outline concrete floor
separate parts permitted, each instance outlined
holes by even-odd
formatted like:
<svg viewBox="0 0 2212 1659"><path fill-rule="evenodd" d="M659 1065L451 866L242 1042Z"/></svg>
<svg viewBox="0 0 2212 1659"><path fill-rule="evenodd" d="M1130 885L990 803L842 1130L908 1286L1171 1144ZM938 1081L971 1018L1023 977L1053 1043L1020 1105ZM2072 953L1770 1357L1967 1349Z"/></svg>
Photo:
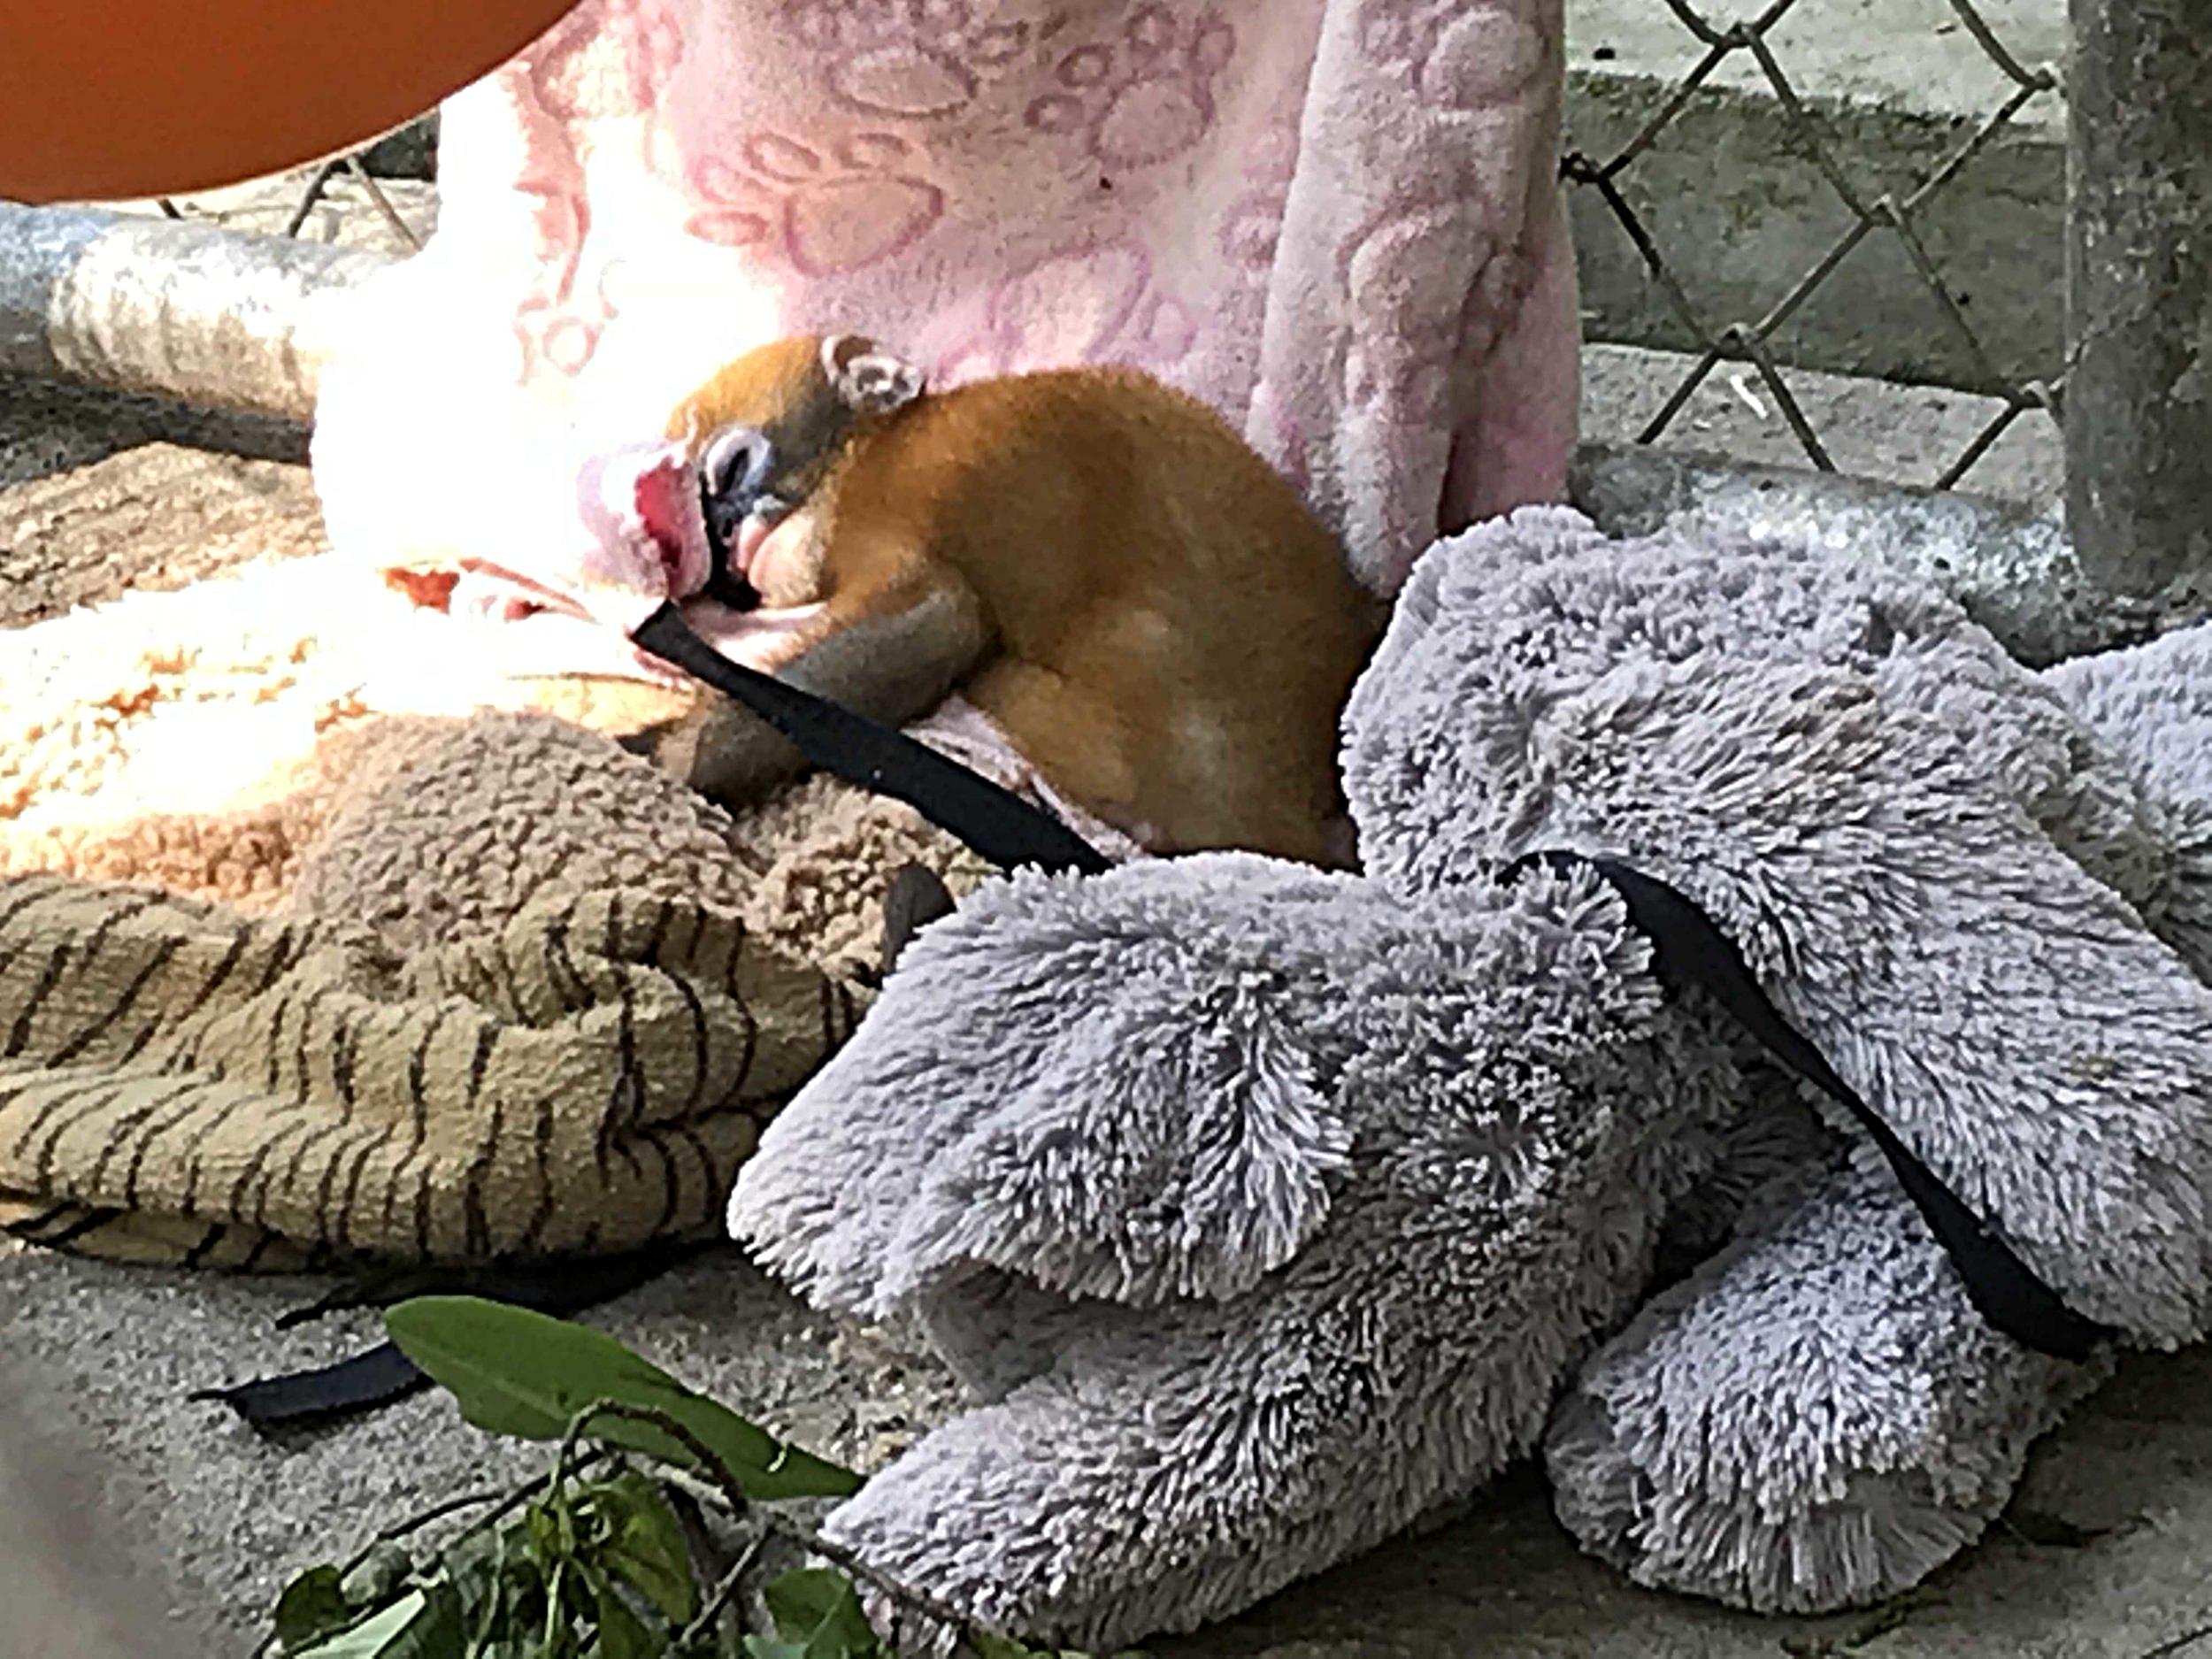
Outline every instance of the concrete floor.
<svg viewBox="0 0 2212 1659"><path fill-rule="evenodd" d="M187 1402L188 1390L336 1355L366 1334L363 1321L278 1336L271 1321L315 1292L312 1284L193 1277L17 1255L0 1258L0 1304L8 1307L0 1508L0 1656L244 1655L269 1600L292 1570L342 1554L380 1526L442 1498L541 1468L542 1451L495 1444L465 1425L442 1397L422 1396L349 1429L279 1442L258 1440L219 1407ZM1503 1479L1453 1525L1325 1574L1199 1638L1152 1647L1160 1659L1391 1659L1479 1654L1488 1659L1778 1659L1864 1654L1867 1659L2133 1659L2212 1652L2212 1634L2172 1647L2212 1618L2212 1351L2139 1358L2039 1449L2018 1502L1989 1539L1922 1590L1884 1609L1824 1620L1760 1619L1637 1589L1578 1553L1551 1518L1540 1481L1525 1470ZM625 1299L599 1321L666 1367L810 1445L864 1463L881 1458L949 1401L941 1377L880 1339L814 1323L740 1261L699 1263ZM35 1456L26 1459L20 1419L36 1419Z"/></svg>
<svg viewBox="0 0 2212 1659"><path fill-rule="evenodd" d="M1916 488L1930 486L2002 410L2001 401L1939 388L1910 387L1785 367L1781 375L1839 472ZM1724 365L1703 381L1655 444L1750 463L1804 467L1808 457L1771 396L1747 365ZM1591 345L1583 353L1582 434L1589 442L1631 442L1666 403L1696 363L1682 355L1623 346ZM2063 488L2063 445L2055 422L2040 411L2018 417L1955 486L1961 490L2041 510L2060 501Z"/></svg>

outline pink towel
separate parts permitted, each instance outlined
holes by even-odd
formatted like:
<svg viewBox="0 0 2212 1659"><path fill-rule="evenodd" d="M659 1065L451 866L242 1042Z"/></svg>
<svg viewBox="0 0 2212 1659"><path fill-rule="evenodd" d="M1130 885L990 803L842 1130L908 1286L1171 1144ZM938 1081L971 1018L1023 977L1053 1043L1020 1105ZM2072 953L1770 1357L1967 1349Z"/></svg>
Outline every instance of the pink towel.
<svg viewBox="0 0 2212 1659"><path fill-rule="evenodd" d="M920 363L937 382L1080 360L1136 364L1210 401L1310 497L1368 584L1388 594L1440 531L1563 491L1578 393L1576 287L1556 167L1563 73L1559 0L589 0L518 59L449 101L442 115L441 225L426 251L348 303L324 377L314 461L335 544L384 567L489 564L554 575L577 553L580 457L657 434L669 406L718 362L776 334L812 330L864 332Z"/></svg>

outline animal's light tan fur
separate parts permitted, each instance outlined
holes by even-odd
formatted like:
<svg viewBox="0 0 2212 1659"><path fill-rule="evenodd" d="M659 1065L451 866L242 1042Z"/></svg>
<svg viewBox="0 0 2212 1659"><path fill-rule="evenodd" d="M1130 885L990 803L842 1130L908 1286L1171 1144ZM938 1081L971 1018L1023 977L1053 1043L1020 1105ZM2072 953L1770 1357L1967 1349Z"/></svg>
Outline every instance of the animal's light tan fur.
<svg viewBox="0 0 2212 1659"><path fill-rule="evenodd" d="M940 597L979 622L983 654L965 669L964 692L1059 789L1159 850L1239 847L1324 863L1341 808L1335 772L1338 713L1379 634L1385 609L1353 580L1341 551L1288 485L1206 405L1136 372L1085 367L986 380L923 397L888 416L860 416L810 502L796 539L787 526L776 575L786 586L795 557L823 608L774 648L787 661L834 634ZM706 439L727 423L766 426L831 396L817 338L780 342L728 365L678 411L672 429Z"/></svg>

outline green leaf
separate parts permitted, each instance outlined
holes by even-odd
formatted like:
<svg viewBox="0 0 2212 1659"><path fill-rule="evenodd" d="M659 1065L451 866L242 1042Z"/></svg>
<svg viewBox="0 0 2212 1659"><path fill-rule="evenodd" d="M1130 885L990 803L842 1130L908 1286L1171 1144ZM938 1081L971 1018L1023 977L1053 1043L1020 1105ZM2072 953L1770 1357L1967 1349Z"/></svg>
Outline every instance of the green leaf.
<svg viewBox="0 0 2212 1659"><path fill-rule="evenodd" d="M386 1659L456 1659L465 1648L459 1596L449 1583L434 1583L425 1587L426 1612L412 1624L398 1642L386 1651Z"/></svg>
<svg viewBox="0 0 2212 1659"><path fill-rule="evenodd" d="M1093 1655L1074 1650L1033 1647L1015 1639L984 1631L975 1631L971 1633L971 1643L979 1659L1094 1659ZM1140 1649L1123 1649L1102 1659L1148 1659Z"/></svg>
<svg viewBox="0 0 2212 1659"><path fill-rule="evenodd" d="M289 1655L344 1628L357 1615L343 1594L342 1575L336 1567L326 1564L313 1567L296 1577L280 1594L274 1613L275 1632L284 1652Z"/></svg>
<svg viewBox="0 0 2212 1659"><path fill-rule="evenodd" d="M588 1624L596 1617L595 1586L601 1576L585 1562L571 1561L556 1569L549 1593L558 1600L557 1620L572 1632L580 1623Z"/></svg>
<svg viewBox="0 0 2212 1659"><path fill-rule="evenodd" d="M850 1580L834 1569L798 1569L782 1573L764 1586L764 1600L781 1640L795 1646L803 1659L874 1659L880 1648Z"/></svg>
<svg viewBox="0 0 2212 1659"><path fill-rule="evenodd" d="M365 1621L300 1652L296 1659L402 1659L402 1655L429 1655L417 1634L417 1627L432 1625L437 1617L427 1592L417 1588ZM458 1652L457 1645L442 1650L443 1656Z"/></svg>
<svg viewBox="0 0 2212 1659"><path fill-rule="evenodd" d="M327 1633L311 1646L286 1649L291 1659L455 1659L464 1649L458 1601L449 1586L434 1585L411 1590L392 1603L351 1626ZM320 1589L303 1594L308 1595L319 1599Z"/></svg>
<svg viewBox="0 0 2212 1659"><path fill-rule="evenodd" d="M407 1551L396 1542L386 1540L373 1545L359 1563L345 1573L339 1588L349 1606L358 1609L382 1604L399 1593L409 1581L415 1564Z"/></svg>
<svg viewBox="0 0 2212 1659"><path fill-rule="evenodd" d="M524 1309L469 1297L423 1297L399 1304L385 1314L388 1334L407 1357L456 1396L468 1422L493 1432L534 1440L558 1440L579 1412L603 1400L659 1412L684 1427L726 1467L748 1498L766 1501L807 1496L847 1496L860 1487L858 1475L780 1442L731 1410L690 1390L602 1332ZM685 1468L695 1467L696 1459L672 1437L649 1425L603 1417L586 1426L590 1436Z"/></svg>
<svg viewBox="0 0 2212 1659"><path fill-rule="evenodd" d="M987 1632L979 1631L973 1633L972 1643L979 1659L1091 1659L1087 1655L1070 1650L1033 1647L1018 1640Z"/></svg>
<svg viewBox="0 0 2212 1659"><path fill-rule="evenodd" d="M565 1561L575 1554L575 1522L562 1493L556 1492L529 1504L525 1514L526 1537L534 1554L549 1565Z"/></svg>
<svg viewBox="0 0 2212 1659"><path fill-rule="evenodd" d="M595 1659L661 1659L667 1650L664 1643L656 1640L626 1602L611 1579L595 1571L588 1571L596 1600L597 1640L588 1652Z"/></svg>
<svg viewBox="0 0 2212 1659"><path fill-rule="evenodd" d="M688 1547L676 1516L649 1481L634 1475L604 1483L594 1491L590 1502L609 1521L611 1534L595 1553L599 1563L641 1592L671 1624L682 1625L694 1617L698 1599Z"/></svg>
<svg viewBox="0 0 2212 1659"><path fill-rule="evenodd" d="M471 1659L478 1659L479 1651L495 1632L504 1632L511 1622L509 1610L524 1582L535 1583L534 1558L520 1551L521 1530L518 1523L511 1523L459 1539L442 1553L440 1565L461 1599L464 1627L472 1632Z"/></svg>

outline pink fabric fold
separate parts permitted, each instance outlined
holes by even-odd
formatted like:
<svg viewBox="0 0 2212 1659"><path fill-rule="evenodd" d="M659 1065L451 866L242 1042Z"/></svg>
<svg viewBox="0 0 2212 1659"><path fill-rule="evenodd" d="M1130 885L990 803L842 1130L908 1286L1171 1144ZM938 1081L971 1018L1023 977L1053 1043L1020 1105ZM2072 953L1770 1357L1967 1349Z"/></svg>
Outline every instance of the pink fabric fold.
<svg viewBox="0 0 2212 1659"><path fill-rule="evenodd" d="M671 405L720 361L779 334L861 331L921 363L940 387L986 374L1094 360L1141 365L1211 402L1310 497L1368 584L1388 594L1440 531L1563 491L1578 402L1576 287L1556 169L1563 67L1558 0L590 0L512 63L450 100L442 115L441 225L425 251L348 303L324 377L314 462L335 545L387 569L488 572L452 592L497 615L505 572L556 585L590 549L575 479L591 453L657 436Z"/></svg>

